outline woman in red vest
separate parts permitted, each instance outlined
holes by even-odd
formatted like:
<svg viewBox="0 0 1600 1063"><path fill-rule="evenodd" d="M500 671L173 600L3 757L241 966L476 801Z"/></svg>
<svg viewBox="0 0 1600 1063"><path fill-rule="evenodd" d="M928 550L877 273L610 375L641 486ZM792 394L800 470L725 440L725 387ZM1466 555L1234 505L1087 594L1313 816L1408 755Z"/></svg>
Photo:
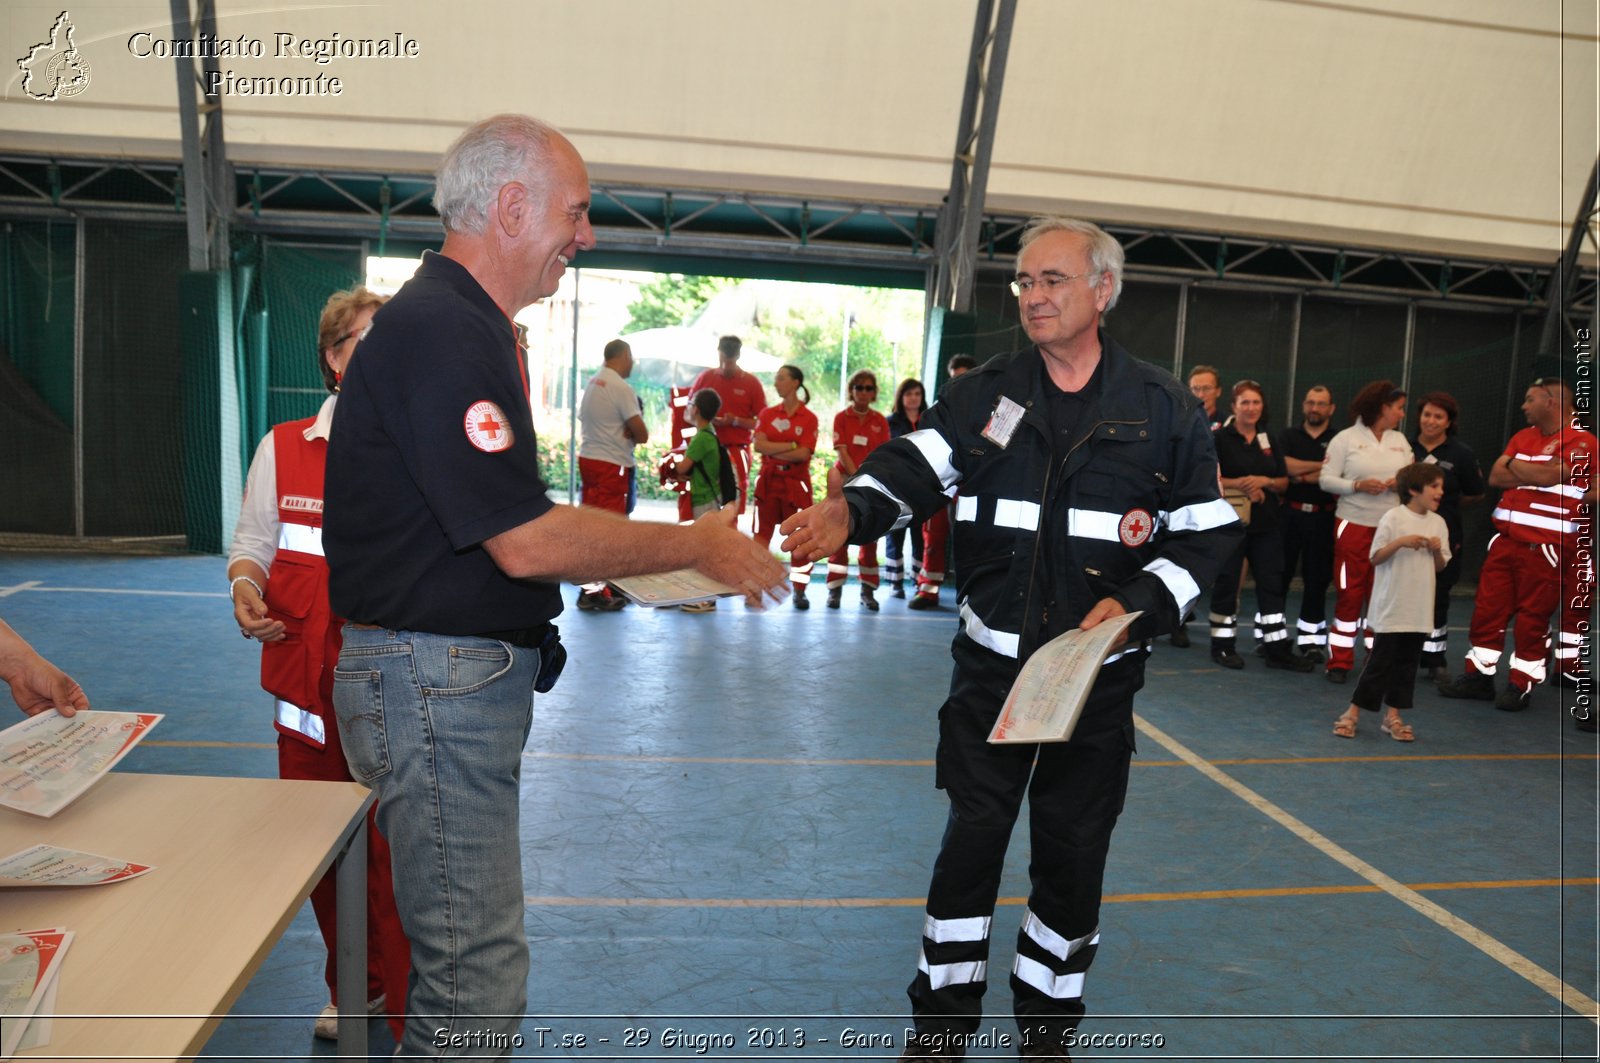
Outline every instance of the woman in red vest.
<svg viewBox="0 0 1600 1063"><path fill-rule="evenodd" d="M328 569L321 548L323 472L339 381L361 338L384 299L361 286L331 296L323 310L319 326L318 365L330 394L314 417L277 425L259 444L249 470L243 504L230 551L228 574L235 619L244 638L262 642L262 687L274 696L280 779L350 781L332 706L333 672L339 656L343 619L332 615L328 594ZM369 812L367 1012L387 1014L395 1040L400 1040L410 961L409 945L401 927L393 898L389 848ZM324 970L331 998L314 1023L317 1038L337 1039L335 980L335 879L331 869L311 892L312 906L329 953Z"/></svg>

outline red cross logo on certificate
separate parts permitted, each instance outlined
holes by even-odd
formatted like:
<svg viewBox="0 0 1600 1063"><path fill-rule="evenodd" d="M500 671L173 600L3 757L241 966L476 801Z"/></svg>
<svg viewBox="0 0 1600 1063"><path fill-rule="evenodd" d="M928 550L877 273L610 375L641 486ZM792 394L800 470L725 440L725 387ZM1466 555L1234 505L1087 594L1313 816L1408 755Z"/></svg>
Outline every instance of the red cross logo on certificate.
<svg viewBox="0 0 1600 1063"><path fill-rule="evenodd" d="M1127 512L1121 519L1118 526L1119 539L1125 546L1134 547L1141 545L1149 539L1154 529L1154 522L1149 512L1141 508L1136 508Z"/></svg>
<svg viewBox="0 0 1600 1063"><path fill-rule="evenodd" d="M481 400L469 406L464 419L465 433L470 443L479 450L488 453L502 451L513 445L514 433L502 410L493 401Z"/></svg>

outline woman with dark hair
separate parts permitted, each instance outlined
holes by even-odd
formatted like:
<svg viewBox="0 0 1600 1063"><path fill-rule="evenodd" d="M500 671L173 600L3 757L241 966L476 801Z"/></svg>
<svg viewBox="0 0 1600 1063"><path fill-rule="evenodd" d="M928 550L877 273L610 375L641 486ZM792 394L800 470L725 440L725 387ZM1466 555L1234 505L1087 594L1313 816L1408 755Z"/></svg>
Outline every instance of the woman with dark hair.
<svg viewBox="0 0 1600 1063"><path fill-rule="evenodd" d="M879 392L875 374L866 369L853 373L849 381L850 405L836 414L833 424L833 440L839 473L844 480L854 476L867 456L890 438L887 419L871 407ZM880 610L874 594L879 582L876 540L856 546L862 605L872 613ZM840 608L843 588L848 576L848 545L843 545L829 558L827 608Z"/></svg>
<svg viewBox="0 0 1600 1063"><path fill-rule="evenodd" d="M809 391L805 386L803 371L796 366L785 364L774 374L774 388L780 400L759 412L752 442L753 450L763 458L754 496L756 512L755 539L770 546L772 535L785 518L810 506L814 500L809 465L818 441L819 422L808 407ZM809 608L806 591L813 565L791 566L794 608L804 610Z"/></svg>
<svg viewBox="0 0 1600 1063"><path fill-rule="evenodd" d="M1411 441L1415 461L1436 465L1443 475L1444 492L1438 511L1448 530L1449 561L1437 574L1434 594L1433 629L1423 645L1420 667L1431 681L1448 675L1447 652L1449 596L1460 575L1463 540L1462 507L1481 501L1486 491L1483 476L1473 452L1456 437L1459 406L1448 392L1436 391L1425 394L1416 404L1417 436Z"/></svg>
<svg viewBox="0 0 1600 1063"><path fill-rule="evenodd" d="M259 443L249 470L242 508L230 549L228 573L234 618L243 637L262 643L261 686L274 697L280 779L352 782L342 748L332 701L333 675L341 649L343 620L329 608L328 569L321 547L323 475L330 431L342 375L385 299L361 286L332 295L323 309L318 329L317 364L329 394L316 416L278 425ZM374 820L375 807L368 817L367 906L367 1012L387 1012L395 1038L400 1037L410 964L409 943L401 927L393 895L389 847ZM335 1003L336 911L334 874L330 870L311 891L312 907L327 948L325 975L331 1000L314 1022L315 1037L337 1039L338 1019Z"/></svg>
<svg viewBox="0 0 1600 1063"><path fill-rule="evenodd" d="M905 598L903 582L907 575L903 563L906 536L909 531L912 562L909 577L914 587L923 565L924 549L923 523L918 522L893 530L885 538L885 578L893 598ZM892 409L887 419L891 438L898 438L916 431L925 409L925 390L921 382L914 378L907 378L897 388Z"/></svg>
<svg viewBox="0 0 1600 1063"><path fill-rule="evenodd" d="M1239 592L1244 562L1248 559L1256 587L1257 605L1253 624L1268 667L1308 673L1315 667L1310 659L1294 652L1286 627L1284 562L1280 529L1281 495L1287 490L1288 478L1283 455L1274 451L1266 430L1267 410L1262 387L1253 380L1241 380L1232 387L1231 420L1213 431L1222 488L1231 496L1240 499L1241 514L1248 507L1247 535L1220 569L1213 587L1210 616L1212 660L1229 669L1242 669L1246 664L1236 649Z"/></svg>
<svg viewBox="0 0 1600 1063"><path fill-rule="evenodd" d="M1406 393L1387 379L1368 383L1349 404L1353 424L1336 435L1330 443L1318 482L1323 491L1339 496L1336 511L1334 558L1337 595L1333 623L1328 635L1329 653L1326 677L1337 684L1345 682L1354 661L1355 644L1362 631L1373 576L1370 555L1372 540L1383 514L1400 503L1395 488L1395 473L1414 460L1410 443L1398 430L1404 418Z"/></svg>

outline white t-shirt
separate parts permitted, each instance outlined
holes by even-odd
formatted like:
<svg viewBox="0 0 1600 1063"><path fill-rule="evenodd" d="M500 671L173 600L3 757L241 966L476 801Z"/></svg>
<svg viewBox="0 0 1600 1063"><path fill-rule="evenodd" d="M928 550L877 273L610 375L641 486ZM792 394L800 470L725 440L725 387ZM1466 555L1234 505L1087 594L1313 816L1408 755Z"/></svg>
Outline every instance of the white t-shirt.
<svg viewBox="0 0 1600 1063"><path fill-rule="evenodd" d="M1374 580L1369 613L1370 626L1376 633L1431 632L1433 628L1433 606L1436 575L1433 554L1430 550L1402 547L1383 563L1374 566ZM1419 514L1402 505L1389 509L1379 520L1370 551L1374 554L1396 539L1412 535L1439 538L1446 563L1450 558L1448 528L1437 512Z"/></svg>
<svg viewBox="0 0 1600 1063"><path fill-rule="evenodd" d="M634 443L624 432L624 425L633 417L641 415L640 403L634 391L624 378L609 366L602 366L586 386L581 402L579 416L581 435L578 456L630 468L635 466Z"/></svg>

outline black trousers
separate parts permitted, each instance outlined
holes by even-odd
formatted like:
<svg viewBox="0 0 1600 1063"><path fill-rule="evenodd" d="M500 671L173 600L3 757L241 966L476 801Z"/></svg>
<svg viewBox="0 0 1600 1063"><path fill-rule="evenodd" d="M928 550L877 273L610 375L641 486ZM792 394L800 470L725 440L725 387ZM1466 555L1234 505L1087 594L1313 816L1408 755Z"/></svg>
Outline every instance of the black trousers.
<svg viewBox="0 0 1600 1063"><path fill-rule="evenodd" d="M1255 585L1258 611L1254 617L1258 640L1268 645L1279 643L1287 649L1292 643L1287 641L1282 541L1276 529L1257 532L1252 529L1221 568L1213 586L1211 602L1211 635L1213 648L1232 650L1236 644L1238 603L1244 561L1248 558Z"/></svg>
<svg viewBox="0 0 1600 1063"><path fill-rule="evenodd" d="M1415 680L1426 634L1419 632L1394 633L1377 633L1351 697L1351 703L1366 711L1378 711L1382 703L1396 709L1413 708Z"/></svg>
<svg viewBox="0 0 1600 1063"><path fill-rule="evenodd" d="M1096 953L1102 883L1111 835L1124 804L1133 745L1132 700L1143 681L1143 658L1137 655L1105 666L1070 742L1033 745L990 745L987 741L1016 665L961 638L957 639L955 672L949 697L941 709L936 784L949 795L950 811L929 889L919 970L907 991L919 1034L973 1033L982 1017L992 919L1008 844L1025 793L1030 806L1031 888L1011 978L1016 1020L1025 1037L1058 1043L1082 1019L1084 976Z"/></svg>
<svg viewBox="0 0 1600 1063"><path fill-rule="evenodd" d="M903 528L891 531L885 537L885 565L883 571L883 581L888 584L900 584L908 575L904 562L905 539L909 533L912 562L908 576L914 583L923 566L924 540L922 523L914 522Z"/></svg>
<svg viewBox="0 0 1600 1063"><path fill-rule="evenodd" d="M1281 534L1283 554L1283 577L1285 588L1299 573L1304 584L1299 614L1299 647L1303 650L1311 646L1324 646L1326 641L1326 597L1334 572L1334 531L1336 522L1333 510L1307 514L1286 505L1281 512Z"/></svg>
<svg viewBox="0 0 1600 1063"><path fill-rule="evenodd" d="M1459 579L1461 568L1461 543L1451 543L1451 559L1436 575L1434 598L1433 630L1421 647L1420 667L1424 668L1447 667L1448 614L1450 603L1450 591Z"/></svg>

